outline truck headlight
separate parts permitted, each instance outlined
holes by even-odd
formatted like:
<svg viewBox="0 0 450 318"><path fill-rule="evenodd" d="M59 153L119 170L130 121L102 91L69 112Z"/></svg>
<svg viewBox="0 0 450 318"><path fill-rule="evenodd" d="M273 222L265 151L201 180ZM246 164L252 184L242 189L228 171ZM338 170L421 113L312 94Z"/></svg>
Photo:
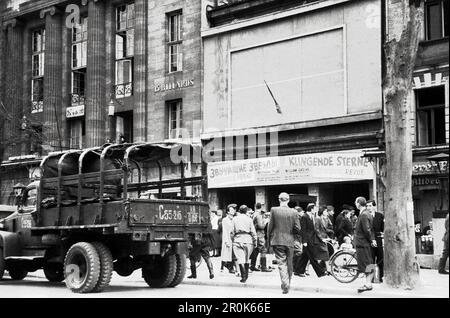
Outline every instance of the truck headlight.
<svg viewBox="0 0 450 318"><path fill-rule="evenodd" d="M3 229L4 228L4 224L2 223L0 223L0 229Z"/></svg>

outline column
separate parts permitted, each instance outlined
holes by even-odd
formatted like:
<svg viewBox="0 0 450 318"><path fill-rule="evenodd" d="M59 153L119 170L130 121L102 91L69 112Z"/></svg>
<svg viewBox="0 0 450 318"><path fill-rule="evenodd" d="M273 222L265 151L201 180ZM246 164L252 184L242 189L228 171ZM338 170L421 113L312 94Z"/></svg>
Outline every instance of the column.
<svg viewBox="0 0 450 318"><path fill-rule="evenodd" d="M23 84L23 91L22 89L23 97L23 104L22 115L24 115L29 119L31 118L30 113L31 115L31 84L32 72L31 68L32 62L32 55L31 51L32 41L31 30L28 28L24 28L23 33L23 71L24 71L22 80ZM23 140L21 152L22 155L29 155L31 151L31 143L30 132L28 129L22 132L22 140Z"/></svg>
<svg viewBox="0 0 450 318"><path fill-rule="evenodd" d="M6 40L5 31L1 25L0 27L0 103L4 104L4 95L3 91L4 87L4 77L5 73L3 64L5 57L5 51L4 49L6 45ZM4 142L6 139L4 135L4 131L6 131L2 128L4 127L5 119L3 115L0 115L0 162L3 158L2 159L3 151L3 146ZM0 110L0 114L4 114L2 110ZM0 104L0 109L4 109L3 108Z"/></svg>
<svg viewBox="0 0 450 318"><path fill-rule="evenodd" d="M6 156L16 156L20 155L21 134L19 129L22 110L23 60L23 37L22 24L16 19L8 20L3 25L7 32L6 45L6 51L4 67L5 74L4 81L4 103L9 117L5 123L5 141L8 141L6 152Z"/></svg>
<svg viewBox="0 0 450 318"><path fill-rule="evenodd" d="M88 32L87 55L87 73L85 113L86 123L86 147L93 147L100 146L106 142L105 128L106 114L106 106L105 93L106 95L105 81L106 69L105 71L106 53L105 26L105 5L103 1L99 0L83 0L82 5L88 5Z"/></svg>
<svg viewBox="0 0 450 318"><path fill-rule="evenodd" d="M52 7L41 10L40 15L41 19L45 19L46 38L44 63L45 67L44 72L44 102L43 123L44 149L47 151L62 150L63 137L61 133L62 89L62 15L55 7Z"/></svg>
<svg viewBox="0 0 450 318"><path fill-rule="evenodd" d="M106 39L106 64L105 68L106 74L105 81L106 85L105 98L108 108L110 100L116 96L114 96L115 92L114 86L115 82L115 37L116 33L115 16L115 8L114 4L110 0L104 4L106 5L105 12L105 27L108 32L106 32L105 41ZM107 137L113 142L117 140L116 135L116 123L115 116L111 116L108 114L108 119L105 123L105 128L107 132Z"/></svg>
<svg viewBox="0 0 450 318"><path fill-rule="evenodd" d="M148 120L147 107L147 98L146 94L147 82L147 56L146 52L147 42L147 0L135 0L135 35L134 58L134 88L135 108L133 116L134 126L134 138L136 142L142 141L142 142L147 140L147 124Z"/></svg>

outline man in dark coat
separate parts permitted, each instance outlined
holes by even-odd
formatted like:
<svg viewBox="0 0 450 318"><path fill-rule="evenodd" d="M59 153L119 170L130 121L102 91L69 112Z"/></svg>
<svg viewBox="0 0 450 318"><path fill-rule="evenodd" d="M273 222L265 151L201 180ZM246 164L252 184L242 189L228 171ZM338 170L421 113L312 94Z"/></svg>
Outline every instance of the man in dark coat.
<svg viewBox="0 0 450 318"><path fill-rule="evenodd" d="M371 213L373 220L373 229L377 245L377 247L374 247L373 250L374 263L378 265L379 269L379 273L380 281L381 283L383 281L384 271L384 249L383 245L384 225L384 216L382 213L378 212L376 208L376 204L374 200L367 200L367 207Z"/></svg>
<svg viewBox="0 0 450 318"><path fill-rule="evenodd" d="M364 273L366 276L366 284L359 288L358 287L358 292L362 292L372 290L372 281L375 273L374 272L375 266L373 262L372 248L377 246L373 229L373 218L366 206L366 199L363 197L358 197L355 202L355 204L360 213L356 222L355 229L355 236L354 241L356 249L356 258L358 266L358 271Z"/></svg>
<svg viewBox="0 0 450 318"><path fill-rule="evenodd" d="M293 254L295 235L300 233L300 228L297 211L288 207L289 195L283 192L279 196L280 207L272 207L270 214L270 218L268 226L268 237L276 257L280 274L281 282L281 286L283 294L287 294L289 291L291 279L293 271Z"/></svg>
<svg viewBox="0 0 450 318"><path fill-rule="evenodd" d="M300 218L301 238L303 246L303 253L295 267L299 269L297 275L301 277L305 276L306 265L309 260L317 276L321 277L326 275L324 268L320 266L317 260L328 260L329 258L327 245L320 239L315 227L315 219L312 211L316 208L315 204L311 203L307 206L306 213Z"/></svg>
<svg viewBox="0 0 450 318"><path fill-rule="evenodd" d="M353 234L353 226L350 217L351 217L350 212L349 210L344 210L339 214L343 216L342 217L339 223L339 227L336 229L336 233L339 245L343 243L345 237L347 236L351 237Z"/></svg>

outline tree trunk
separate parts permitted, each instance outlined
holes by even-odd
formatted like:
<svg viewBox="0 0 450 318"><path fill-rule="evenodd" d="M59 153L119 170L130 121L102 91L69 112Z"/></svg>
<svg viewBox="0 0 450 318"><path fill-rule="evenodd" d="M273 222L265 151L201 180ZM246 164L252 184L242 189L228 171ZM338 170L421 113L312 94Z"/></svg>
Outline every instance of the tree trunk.
<svg viewBox="0 0 450 318"><path fill-rule="evenodd" d="M383 89L385 104L384 121L385 125L386 157L385 230L384 260L385 276L385 282L392 287L413 289L419 281L419 267L415 255L415 240L412 192L412 144L410 130L410 97L412 85L412 75L414 68L418 46L423 16L423 8L410 1L401 1L401 5L395 9L390 8L387 19L393 22L393 33L389 34L389 40L385 43L386 65L386 73L383 84Z"/></svg>

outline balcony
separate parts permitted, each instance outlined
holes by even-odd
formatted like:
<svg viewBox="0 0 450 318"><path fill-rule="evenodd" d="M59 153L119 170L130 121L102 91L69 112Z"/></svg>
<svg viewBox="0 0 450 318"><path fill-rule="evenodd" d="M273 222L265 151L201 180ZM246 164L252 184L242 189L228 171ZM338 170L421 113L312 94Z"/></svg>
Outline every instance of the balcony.
<svg viewBox="0 0 450 318"><path fill-rule="evenodd" d="M449 37L442 37L444 38L434 40L424 41L420 42L418 51L416 64L416 68L429 66L433 66L438 65L444 63L448 63L449 49Z"/></svg>
<svg viewBox="0 0 450 318"><path fill-rule="evenodd" d="M71 106L78 106L85 105L85 96L81 94L70 94L71 104Z"/></svg>
<svg viewBox="0 0 450 318"><path fill-rule="evenodd" d="M117 99L128 97L133 95L133 84L132 82L128 82L128 83L119 84L114 86L116 100Z"/></svg>

